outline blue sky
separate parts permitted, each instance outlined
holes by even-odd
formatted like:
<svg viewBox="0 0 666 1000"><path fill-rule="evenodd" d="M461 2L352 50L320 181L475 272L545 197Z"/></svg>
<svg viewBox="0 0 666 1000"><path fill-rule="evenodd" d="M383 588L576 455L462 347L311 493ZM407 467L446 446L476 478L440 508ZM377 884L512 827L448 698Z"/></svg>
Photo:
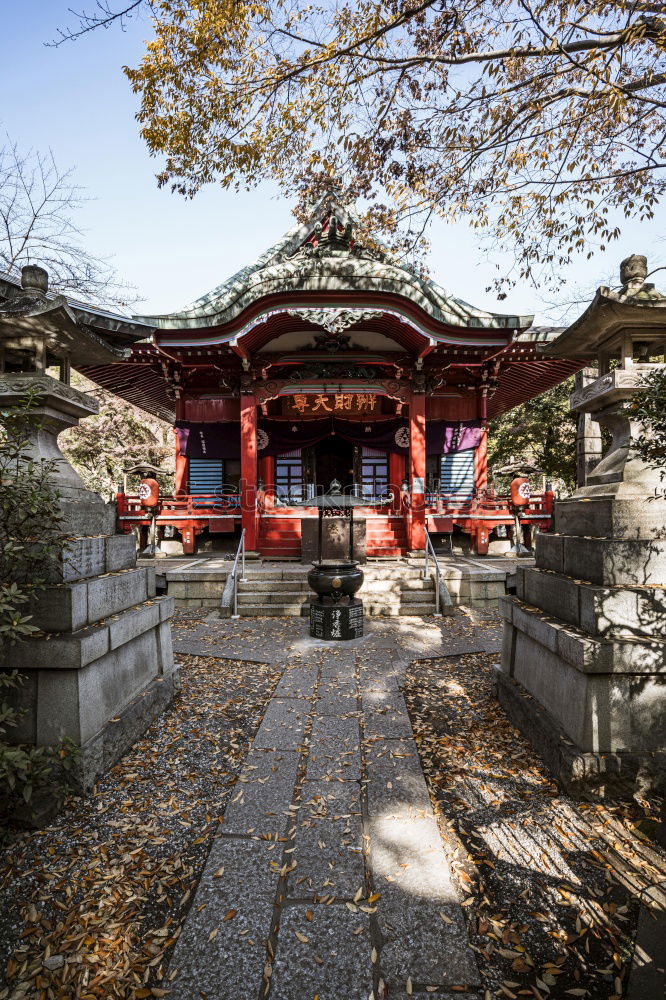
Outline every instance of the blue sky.
<svg viewBox="0 0 666 1000"><path fill-rule="evenodd" d="M43 45L57 35L57 28L71 22L67 0L24 0L19 4L4 4L0 51L0 128L23 149L52 150L59 167L74 167L76 179L93 199L81 209L76 221L86 230L85 240L92 253L111 256L120 275L136 287L143 301L135 309L148 313L169 311L192 301L251 260L293 224L291 207L269 183L242 195L209 186L191 201L156 187L155 176L160 164L148 155L134 118L137 103L122 72L122 65L137 63L151 28L144 17L131 21L125 33L116 28L97 32L55 49ZM498 272L483 253L478 234L462 222L450 227L436 221L430 233L433 251L429 262L432 275L452 293L480 307L500 312L536 313L536 322L548 322L555 314L549 303L553 295L519 284L502 303L485 290ZM579 259L566 276L568 285L561 298L576 298L603 283L616 284L619 261L631 252L647 253L651 267L666 264L666 244L663 239L663 212L660 219L648 225L632 223L605 255ZM95 0L81 0L91 10Z"/></svg>

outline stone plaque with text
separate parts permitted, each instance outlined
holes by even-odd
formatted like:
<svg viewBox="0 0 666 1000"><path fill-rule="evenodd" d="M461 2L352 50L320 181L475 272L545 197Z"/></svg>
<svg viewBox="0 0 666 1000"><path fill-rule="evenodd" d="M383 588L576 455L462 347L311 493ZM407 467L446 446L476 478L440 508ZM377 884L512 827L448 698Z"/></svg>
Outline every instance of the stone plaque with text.
<svg viewBox="0 0 666 1000"><path fill-rule="evenodd" d="M310 635L315 638L330 641L343 641L363 637L363 605L361 599L355 598L348 604L325 604L313 600L310 605Z"/></svg>

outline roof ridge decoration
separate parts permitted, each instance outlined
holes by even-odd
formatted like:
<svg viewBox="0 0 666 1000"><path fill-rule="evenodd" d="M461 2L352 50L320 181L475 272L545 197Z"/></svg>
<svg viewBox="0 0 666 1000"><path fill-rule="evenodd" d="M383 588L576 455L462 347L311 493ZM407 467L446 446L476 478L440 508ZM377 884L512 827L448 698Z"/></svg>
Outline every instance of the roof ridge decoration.
<svg viewBox="0 0 666 1000"><path fill-rule="evenodd" d="M288 309L288 315L297 317L322 327L330 334L339 334L356 323L378 318L382 315L382 311L378 310L362 308L357 309L328 307L318 308L304 308Z"/></svg>
<svg viewBox="0 0 666 1000"><path fill-rule="evenodd" d="M276 254L276 261L296 261L329 255L336 252L350 254L355 257L384 262L388 260L389 254L385 251L364 246L353 238L354 224L351 220L341 223L337 214L331 210L328 216L328 225L326 230L320 221L316 222L311 235L293 255L281 253ZM409 266L403 269L415 272Z"/></svg>

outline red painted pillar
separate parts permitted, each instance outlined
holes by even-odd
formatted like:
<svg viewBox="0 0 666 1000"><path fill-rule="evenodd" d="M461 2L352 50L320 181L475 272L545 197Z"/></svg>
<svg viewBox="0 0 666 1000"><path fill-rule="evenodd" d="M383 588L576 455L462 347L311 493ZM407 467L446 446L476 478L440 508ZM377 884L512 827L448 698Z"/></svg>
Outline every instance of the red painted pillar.
<svg viewBox="0 0 666 1000"><path fill-rule="evenodd" d="M263 482L264 488L265 490L270 491L274 490L275 459L272 455L259 460L259 476Z"/></svg>
<svg viewBox="0 0 666 1000"><path fill-rule="evenodd" d="M181 453L178 432L174 428L175 438L175 471L174 494L177 495L188 492L189 470L189 460L187 456Z"/></svg>
<svg viewBox="0 0 666 1000"><path fill-rule="evenodd" d="M405 456L397 452L389 452L389 487L392 497L392 509L393 513L400 513L400 494L401 486L405 477L406 467Z"/></svg>
<svg viewBox="0 0 666 1000"><path fill-rule="evenodd" d="M425 393L413 391L410 406L410 474L412 492L411 496L412 512L409 544L412 551L421 551L425 549L425 486L426 464L425 415Z"/></svg>
<svg viewBox="0 0 666 1000"><path fill-rule="evenodd" d="M257 449L256 437L257 427L257 415L255 399L253 394L241 394L240 401L241 445L241 496L242 526L245 531L245 546L247 551L256 551L257 538L256 523Z"/></svg>
<svg viewBox="0 0 666 1000"><path fill-rule="evenodd" d="M175 470L174 495L178 495L178 493L187 493L189 488L189 460L186 455L181 454L178 433L174 427L175 443ZM175 402L176 420L181 420L186 419L185 414L185 402L179 394Z"/></svg>
<svg viewBox="0 0 666 1000"><path fill-rule="evenodd" d="M475 453L475 490L477 495L487 488L488 482L487 453L487 389L481 389L479 399L479 417L481 421L483 433L480 441Z"/></svg>
<svg viewBox="0 0 666 1000"><path fill-rule="evenodd" d="M487 430L484 426L480 441L475 451L475 489L477 496L487 488L488 482L487 451Z"/></svg>

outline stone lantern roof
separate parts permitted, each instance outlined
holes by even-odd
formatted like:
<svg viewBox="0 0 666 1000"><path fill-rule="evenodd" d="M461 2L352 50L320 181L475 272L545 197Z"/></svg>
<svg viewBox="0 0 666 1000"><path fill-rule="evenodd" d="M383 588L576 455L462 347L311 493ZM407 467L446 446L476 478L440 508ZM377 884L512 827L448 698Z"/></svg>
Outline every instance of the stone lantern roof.
<svg viewBox="0 0 666 1000"><path fill-rule="evenodd" d="M602 286L598 289L592 302L579 318L573 323L556 339L542 348L540 352L544 357L556 358L589 359L595 358L604 351L605 346L621 335L630 337L632 341L645 343L666 341L666 297L655 289L654 284L644 281L649 274L646 256L635 254L623 260L620 266L621 287L618 291Z"/></svg>
<svg viewBox="0 0 666 1000"><path fill-rule="evenodd" d="M34 357L37 368L46 369L49 357L68 361L74 365L119 362L129 357L129 351L110 342L79 322L64 295L48 295L48 273L41 267L29 265L22 269L21 289L0 305L0 347L3 351L6 365L15 356L18 366L23 367L26 354Z"/></svg>

